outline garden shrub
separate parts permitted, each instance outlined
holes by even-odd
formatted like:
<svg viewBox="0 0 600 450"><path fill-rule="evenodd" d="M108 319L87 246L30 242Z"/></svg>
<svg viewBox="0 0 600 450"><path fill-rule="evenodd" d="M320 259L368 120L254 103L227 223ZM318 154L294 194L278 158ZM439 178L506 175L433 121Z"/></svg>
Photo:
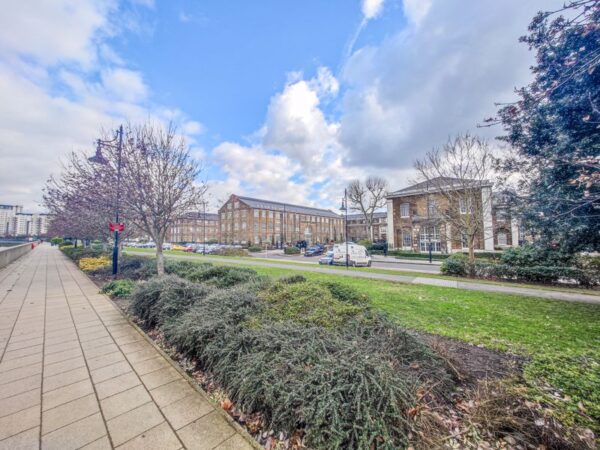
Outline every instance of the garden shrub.
<svg viewBox="0 0 600 450"><path fill-rule="evenodd" d="M111 264L111 260L106 256L101 256L97 257L83 257L79 259L79 267L84 271L90 272L95 270L99 268L107 266Z"/></svg>
<svg viewBox="0 0 600 450"><path fill-rule="evenodd" d="M190 273L194 272L199 269L205 269L213 266L209 263L197 263L193 261L179 260L165 259L165 272L171 274L175 274L183 278L187 278Z"/></svg>
<svg viewBox="0 0 600 450"><path fill-rule="evenodd" d="M186 278L194 282L206 282L221 288L228 288L243 283L259 279L257 272L251 269L232 266L226 266L198 265L197 269L191 271L187 274Z"/></svg>
<svg viewBox="0 0 600 450"><path fill-rule="evenodd" d="M506 249L501 256L500 263L512 266L524 267L543 266L571 266L573 262L573 256L561 252L554 249L537 244L530 244L519 247L511 247Z"/></svg>
<svg viewBox="0 0 600 450"><path fill-rule="evenodd" d="M297 247L294 246L284 247L284 254L289 255L301 254L300 253L300 249Z"/></svg>
<svg viewBox="0 0 600 450"><path fill-rule="evenodd" d="M279 278L277 282L285 284L290 284L301 283L307 281L307 280L303 275L297 274L298 275L293 275Z"/></svg>
<svg viewBox="0 0 600 450"><path fill-rule="evenodd" d="M102 288L102 292L116 298L125 298L129 297L135 288L135 282L129 279L121 279L119 280L114 280L106 284Z"/></svg>
<svg viewBox="0 0 600 450"><path fill-rule="evenodd" d="M262 247L258 246L249 246L248 249L249 252L261 252L263 250Z"/></svg>
<svg viewBox="0 0 600 450"><path fill-rule="evenodd" d="M261 312L264 320L273 322L292 321L305 324L316 325L327 328L339 328L349 320L357 317L366 311L366 307L344 302L335 298L325 285L314 282L305 282L292 284L278 283L274 284L268 289L260 293L261 298L266 301Z"/></svg>
<svg viewBox="0 0 600 450"><path fill-rule="evenodd" d="M56 236L58 237L53 237L50 241L52 245L55 245L60 246L62 243L63 245L64 239L61 237Z"/></svg>
<svg viewBox="0 0 600 450"><path fill-rule="evenodd" d="M368 296L359 292L354 288L348 285L341 282L335 281L325 281L321 283L327 288L334 298L342 302L343 302L355 305L359 305L363 306L368 304Z"/></svg>
<svg viewBox="0 0 600 450"><path fill-rule="evenodd" d="M222 256L243 257L248 256L248 252L246 249L240 248L221 248L212 253L218 255Z"/></svg>
<svg viewBox="0 0 600 450"><path fill-rule="evenodd" d="M320 327L291 322L277 323L262 327L243 327L243 319L260 309L255 297L228 296L234 302L203 302L196 305L176 322L171 321L165 327L165 335L179 350L197 357L204 368L210 371L242 410L261 411L272 429L292 432L300 428L304 429L307 446L316 449L393 449L404 447L411 429L407 412L415 404L417 390L434 384L436 380L428 380L420 370L421 366L412 364L413 369L399 370L390 362L392 355L375 350L361 337L345 335ZM402 348L412 345L424 346L414 338L408 338Z"/></svg>
<svg viewBox="0 0 600 450"><path fill-rule="evenodd" d="M194 358L203 359L203 350L210 341L221 335L225 337L233 336L250 315L258 311L260 301L255 291L244 285L225 290L217 290L200 302L195 303L189 310L175 320L168 320L164 323L163 330L167 341L178 348L181 352Z"/></svg>
<svg viewBox="0 0 600 450"><path fill-rule="evenodd" d="M441 273L448 275L461 276L467 276L469 273L469 262L468 258L465 254L459 253L454 253L442 262L440 269Z"/></svg>
<svg viewBox="0 0 600 450"><path fill-rule="evenodd" d="M142 319L147 327L154 327L161 326L166 320L174 318L188 310L191 305L203 299L213 291L211 287L193 283L173 275L167 275L160 277L156 277L144 282L140 283L130 296L130 310L133 314Z"/></svg>

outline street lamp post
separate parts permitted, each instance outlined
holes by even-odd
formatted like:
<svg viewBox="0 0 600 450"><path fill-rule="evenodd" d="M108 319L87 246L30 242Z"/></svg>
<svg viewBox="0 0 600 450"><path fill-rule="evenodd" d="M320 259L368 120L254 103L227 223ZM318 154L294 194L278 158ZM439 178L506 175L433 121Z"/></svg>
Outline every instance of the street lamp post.
<svg viewBox="0 0 600 450"><path fill-rule="evenodd" d="M90 162L103 165L109 165L109 161L103 156L101 151L103 146L117 149L117 184L115 190L115 201L116 215L115 223L119 224L120 202L119 190L121 183L122 150L123 140L123 126L121 125L117 131L114 139L110 140L104 140L98 139L97 142L96 154L89 159ZM114 232L114 243L112 259L112 272L113 276L116 276L118 272L118 258L119 236L119 231L117 227Z"/></svg>
<svg viewBox="0 0 600 450"><path fill-rule="evenodd" d="M347 193L347 189L345 189L344 192L344 196L340 210L345 212L345 234L346 254L345 261L346 269L348 269L349 265L349 259L348 232L348 212Z"/></svg>
<svg viewBox="0 0 600 450"><path fill-rule="evenodd" d="M206 201L204 201L202 202L203 208L203 250L202 254L205 255L206 247Z"/></svg>

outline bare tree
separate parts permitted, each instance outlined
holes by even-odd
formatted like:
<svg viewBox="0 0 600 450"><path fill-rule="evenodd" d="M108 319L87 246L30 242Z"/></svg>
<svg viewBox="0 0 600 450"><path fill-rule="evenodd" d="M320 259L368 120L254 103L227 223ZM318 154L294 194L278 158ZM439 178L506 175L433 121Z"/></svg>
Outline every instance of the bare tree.
<svg viewBox="0 0 600 450"><path fill-rule="evenodd" d="M356 211L360 211L365 219L365 222L371 241L374 240L373 226L374 214L377 210L383 208L386 204L386 199L388 184L386 180L380 177L370 176L365 180L364 184L359 180L355 180L350 183L347 190L350 208Z"/></svg>
<svg viewBox="0 0 600 450"><path fill-rule="evenodd" d="M66 236L84 240L92 240L96 239L105 242L111 239L107 224L114 219L114 183L109 182L109 173L98 173L94 165L90 162L85 154L72 152L64 164L61 173L58 177L53 176L48 180L44 189L43 201L50 214L49 232L55 235ZM130 226L126 226L124 237L130 236L133 231Z"/></svg>
<svg viewBox="0 0 600 450"><path fill-rule="evenodd" d="M100 164L90 162L86 155L73 153L58 179L52 178L47 182L44 197L45 204L52 216L51 229L64 235L82 238L109 239L108 223L114 220L116 201L120 202L120 218L126 225L126 236L132 233L143 234L151 238L156 244L157 272L164 275L164 259L162 248L168 228L177 218L187 212L196 210L202 202L207 186L197 179L201 171L200 164L190 157L185 141L172 126L165 128L157 124L148 123L140 126L130 126L126 127L121 157L121 182L117 183L118 148L114 146L103 148Z"/></svg>
<svg viewBox="0 0 600 450"><path fill-rule="evenodd" d="M172 126L165 128L157 124L148 123L143 125L127 128L123 151L123 173L122 177L123 203L123 213L137 228L152 238L156 245L157 271L159 275L164 274L164 257L162 248L169 226L180 216L199 207L206 191L206 185L197 179L201 171L199 163L191 158L184 138L178 135Z"/></svg>
<svg viewBox="0 0 600 450"><path fill-rule="evenodd" d="M491 180L495 159L486 141L478 137L467 133L452 138L441 148L434 149L426 154L424 158L415 162L415 168L419 175L420 181L425 182L431 199L427 209L440 221L450 225L452 232L448 237L452 240L466 239L469 251L469 261L473 264L475 242L478 237L486 238L484 227L484 213L491 212Z"/></svg>

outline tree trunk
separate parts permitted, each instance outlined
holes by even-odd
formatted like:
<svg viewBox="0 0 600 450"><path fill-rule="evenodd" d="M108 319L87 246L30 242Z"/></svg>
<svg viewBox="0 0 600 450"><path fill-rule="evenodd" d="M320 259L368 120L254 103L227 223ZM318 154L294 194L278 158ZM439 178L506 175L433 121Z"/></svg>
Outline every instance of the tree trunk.
<svg viewBox="0 0 600 450"><path fill-rule="evenodd" d="M370 239L372 244L374 241L374 235L373 226L374 225L370 224L369 229Z"/></svg>
<svg viewBox="0 0 600 450"><path fill-rule="evenodd" d="M475 274L475 264L474 243L474 236L470 236L472 237L469 237L469 276L474 278Z"/></svg>
<svg viewBox="0 0 600 450"><path fill-rule="evenodd" d="M156 249L156 260L157 274L160 276L165 274L164 263L164 256L161 242L160 246L157 242Z"/></svg>

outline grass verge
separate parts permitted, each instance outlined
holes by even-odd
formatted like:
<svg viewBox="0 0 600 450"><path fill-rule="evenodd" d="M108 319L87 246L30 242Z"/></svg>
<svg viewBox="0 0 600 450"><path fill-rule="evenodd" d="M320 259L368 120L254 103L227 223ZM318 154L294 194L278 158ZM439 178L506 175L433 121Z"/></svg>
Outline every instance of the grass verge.
<svg viewBox="0 0 600 450"><path fill-rule="evenodd" d="M363 279L344 278L343 283L369 296L374 306L386 312L400 324L413 329L457 339L469 343L525 356L530 359L525 368L524 377L529 395L550 405L550 411L567 425L578 424L600 431L600 305L550 300L507 294L469 291L460 289ZM291 264L289 269L250 266L259 274L277 277L288 276L295 270ZM337 275L302 272L307 279L325 282L339 280Z"/></svg>

